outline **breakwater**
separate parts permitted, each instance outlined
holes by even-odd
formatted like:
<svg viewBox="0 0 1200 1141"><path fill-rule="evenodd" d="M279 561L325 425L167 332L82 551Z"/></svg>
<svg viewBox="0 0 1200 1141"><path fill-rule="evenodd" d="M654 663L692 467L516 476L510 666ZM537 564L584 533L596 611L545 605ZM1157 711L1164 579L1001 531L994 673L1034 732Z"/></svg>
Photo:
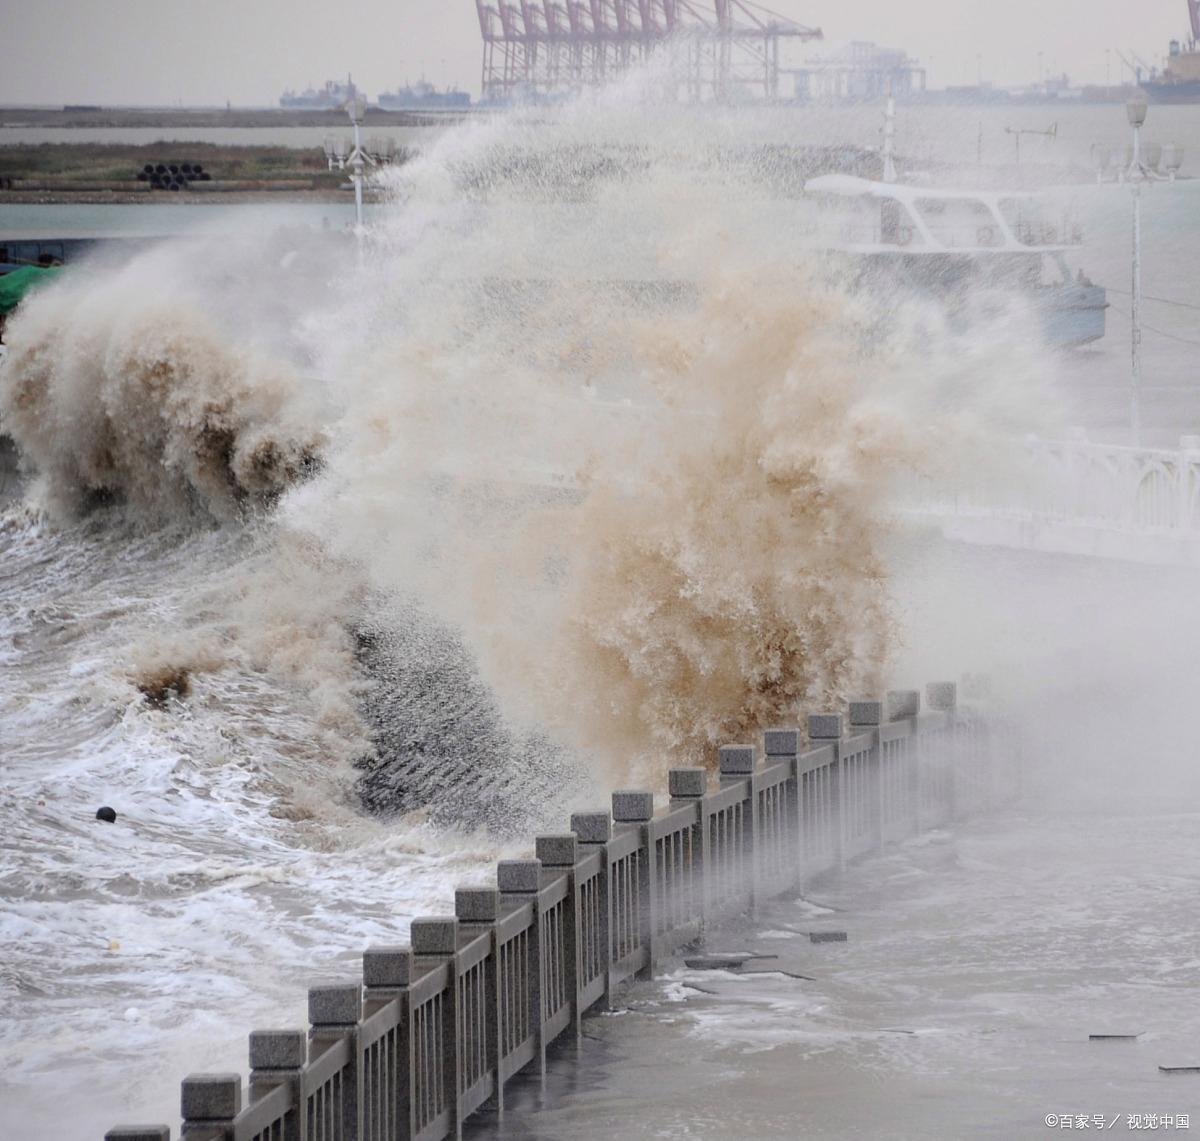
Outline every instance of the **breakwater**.
<svg viewBox="0 0 1200 1141"><path fill-rule="evenodd" d="M721 747L715 785L706 768L671 769L665 801L657 809L650 790L618 790L608 810L573 814L569 831L536 837L534 858L499 862L495 885L459 887L453 915L414 919L408 945L368 947L360 978L319 983L309 990L310 1029L254 1031L250 1036L250 1083L246 1093L240 1074L192 1074L182 1084L183 1135L198 1141L395 1141L460 1136L463 1121L492 1098L503 1108L505 1082L530 1065L544 1071L547 1047L562 1035L577 1034L588 1011L604 1008L622 982L652 973L658 963L718 927L753 912L759 900L792 892L885 845L1018 795L1021 784L1015 749L998 747L1006 736L1003 723L976 706L959 705L954 682L927 686L925 713L917 691L892 691L885 700L851 701L847 713L808 716L806 737L797 727L766 730L760 747L743 743ZM168 1125L113 1127L105 1141L166 1141Z"/></svg>

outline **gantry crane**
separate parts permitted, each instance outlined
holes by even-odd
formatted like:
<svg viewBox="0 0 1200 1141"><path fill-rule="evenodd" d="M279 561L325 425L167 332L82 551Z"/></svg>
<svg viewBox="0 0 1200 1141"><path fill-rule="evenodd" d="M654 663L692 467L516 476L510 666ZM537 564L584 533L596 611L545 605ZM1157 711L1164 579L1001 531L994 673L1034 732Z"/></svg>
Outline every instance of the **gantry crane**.
<svg viewBox="0 0 1200 1141"><path fill-rule="evenodd" d="M670 50L681 65L678 74L689 98L729 98L738 90L757 89L766 99L779 96L780 41L821 39L822 31L799 24L750 0L475 0L483 43L482 92L485 99L506 100L518 95L542 95L572 91L604 83L661 50Z"/></svg>

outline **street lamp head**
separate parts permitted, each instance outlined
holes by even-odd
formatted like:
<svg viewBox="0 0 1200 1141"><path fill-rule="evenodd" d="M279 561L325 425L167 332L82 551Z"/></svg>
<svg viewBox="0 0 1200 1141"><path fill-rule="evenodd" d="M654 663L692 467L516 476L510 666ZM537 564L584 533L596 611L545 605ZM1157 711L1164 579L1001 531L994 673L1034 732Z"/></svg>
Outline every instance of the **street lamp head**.
<svg viewBox="0 0 1200 1141"><path fill-rule="evenodd" d="M1163 146L1162 155L1162 165L1169 173L1174 174L1182 167L1184 156L1183 147L1173 143L1169 143Z"/></svg>
<svg viewBox="0 0 1200 1141"><path fill-rule="evenodd" d="M362 121L365 115L366 107L366 100L360 95L355 95L345 105L348 114L352 122L357 123Z"/></svg>
<svg viewBox="0 0 1200 1141"><path fill-rule="evenodd" d="M1145 122L1148 111L1148 104L1145 96L1140 92L1129 100L1126 107L1128 119L1131 126L1139 129Z"/></svg>

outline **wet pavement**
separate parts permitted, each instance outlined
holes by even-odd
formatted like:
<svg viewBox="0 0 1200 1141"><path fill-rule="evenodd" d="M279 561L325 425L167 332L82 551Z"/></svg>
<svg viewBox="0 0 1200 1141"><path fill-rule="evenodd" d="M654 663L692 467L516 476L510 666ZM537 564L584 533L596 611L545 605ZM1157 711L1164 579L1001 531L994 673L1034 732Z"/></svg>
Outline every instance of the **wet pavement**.
<svg viewBox="0 0 1200 1141"><path fill-rule="evenodd" d="M505 1116L484 1115L467 1132L468 1138L543 1139L657 1138L1004 1139L1047 1137L1070 1116L1073 1128L1139 1133L1152 1113L1159 1131L1182 1132L1181 1114L1200 1130L1200 1074L1164 1074L1159 1065L1200 1064L1200 949L1195 918L1200 892L1200 816L1136 800L1120 813L1014 812L930 834L850 869L842 881L765 908L753 922L709 939L709 948L776 954L739 972L690 970L677 961L652 980L619 993L616 1010L585 1019L583 1039L554 1049L545 1083L529 1076L509 1084ZM847 942L810 942L810 931L846 930ZM1090 1041L1089 1034L1139 1034L1134 1040Z"/></svg>

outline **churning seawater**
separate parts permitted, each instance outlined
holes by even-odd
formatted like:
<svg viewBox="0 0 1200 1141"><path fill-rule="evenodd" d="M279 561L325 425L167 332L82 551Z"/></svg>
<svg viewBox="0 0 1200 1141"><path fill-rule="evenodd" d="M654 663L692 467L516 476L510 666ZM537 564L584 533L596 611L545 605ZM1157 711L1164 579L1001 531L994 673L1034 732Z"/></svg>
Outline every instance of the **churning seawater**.
<svg viewBox="0 0 1200 1141"><path fill-rule="evenodd" d="M1022 564L998 574L895 529L892 490L912 470L952 481L966 465L1011 463L1008 438L1096 413L1095 376L1110 411L1119 405L1121 343L1103 343L1081 370L1040 347L1019 299L990 323L965 330L919 300L885 302L818 274L792 229L796 191L763 148L779 137L780 119L666 109L650 118L635 98L615 95L549 116L499 118L450 130L389 182L390 199L360 260L341 238L289 216L238 237L165 244L120 261L98 258L30 301L9 327L0 412L28 472L0 519L0 721L2 746L0 1124L27 1137L86 1138L118 1119L174 1119L178 1078L191 1070L240 1068L246 1032L258 1025L301 1025L306 982L355 972L364 945L402 940L413 915L446 911L456 883L476 881L538 826L600 803L614 784L646 780L797 711L931 675L997 667L1030 689L1073 670L1078 689L1142 696L1192 594L1192 580L1096 576L1092 590ZM1195 289L1191 186L1155 188L1147 265L1172 257L1154 289L1187 301ZM1120 283L1124 192L1098 189L1090 199L1100 239L1081 263L1101 284ZM1190 416L1186 346L1167 337L1156 361L1179 391L1160 406L1159 432ZM786 1034L770 1042L781 1075L807 1057ZM898 951L859 965L865 1003ZM1096 648L1107 637L1129 669L1105 674ZM739 1035L713 1016L703 1031L738 1052ZM1138 874L1181 849L1167 831ZM926 972L937 947L913 945L913 962ZM974 896L979 885L962 876L944 890ZM115 826L94 820L101 803L118 810Z"/></svg>

